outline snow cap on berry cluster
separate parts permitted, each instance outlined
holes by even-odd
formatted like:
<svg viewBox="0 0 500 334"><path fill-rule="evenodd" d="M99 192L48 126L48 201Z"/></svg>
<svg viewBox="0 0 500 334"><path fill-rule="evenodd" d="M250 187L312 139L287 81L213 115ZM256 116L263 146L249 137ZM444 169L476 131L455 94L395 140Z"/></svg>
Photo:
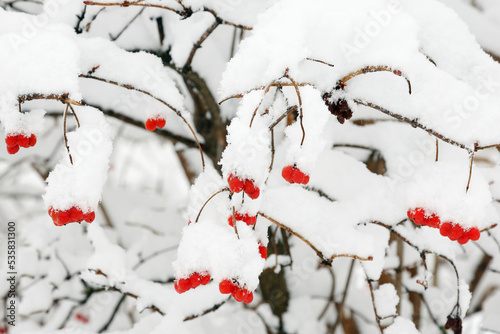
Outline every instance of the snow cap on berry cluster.
<svg viewBox="0 0 500 334"><path fill-rule="evenodd" d="M250 128L250 123L255 110L259 104L263 96L263 92L259 91L250 93L242 99L237 113L237 117L233 119L228 129L227 146L223 153L221 161L222 169L225 179L231 174L241 178L253 180L258 188L262 187L268 175L269 166L271 161L270 142L270 132L268 127L270 122L270 117L266 116L260 116L263 110L257 111Z"/></svg>
<svg viewBox="0 0 500 334"><path fill-rule="evenodd" d="M213 167L207 165L204 170L197 178L191 187L189 195L189 202L187 208L187 219L193 223L194 223L201 209L205 203L213 194L222 189L227 188L227 184ZM227 209L229 205L228 192L214 196L209 202L208 202L200 216L200 222L207 219L218 220L227 223Z"/></svg>
<svg viewBox="0 0 500 334"><path fill-rule="evenodd" d="M91 107L78 107L76 110L81 126L74 131L67 134L68 142L73 163L72 165L65 149L63 153L64 157L49 175L47 182L46 192L43 197L47 207L51 207L56 210L67 210L74 206L79 207L83 212L95 211L100 200L102 189L106 181L112 147L111 136L111 129L101 112Z"/></svg>
<svg viewBox="0 0 500 334"><path fill-rule="evenodd" d="M303 126L305 130L304 144L300 146L303 136L302 128L299 119L293 124L286 128L285 132L288 138L288 147L285 165L292 165L296 164L299 169L308 175L313 169L319 156L324 149L326 144L324 133L330 114L326 107L319 91L311 87L301 87L300 91L302 100Z"/></svg>
<svg viewBox="0 0 500 334"><path fill-rule="evenodd" d="M100 38L94 38L90 39L79 39L78 43L81 49L82 55L80 65L80 69L83 75L88 75L116 82L125 85L129 85L137 89L149 92L153 96L167 102L174 108L182 112L184 109L184 100L183 96L179 91L167 68L164 67L160 58L151 54L144 52L135 53L126 51L120 48L108 40ZM139 118L144 120L158 116L165 118L167 113L171 113L166 106L156 101L151 101L150 97L146 98L151 107L145 109L139 105L135 108L126 108L125 102L121 111L135 118ZM141 98L145 96L138 92L136 98Z"/></svg>
<svg viewBox="0 0 500 334"><path fill-rule="evenodd" d="M463 163L438 162L429 164L418 169L407 189L407 202L408 208L422 208L429 212L438 215L441 221L460 225L466 229L473 227L484 228L498 222L498 215L495 210L492 197L488 183L482 175L480 169L473 168L469 189L466 193L466 187L469 175L469 166L464 160Z"/></svg>
<svg viewBox="0 0 500 334"><path fill-rule="evenodd" d="M239 240L232 227L231 229L227 224L223 226L216 222L204 220L203 224L191 224L184 228L182 238L178 250L177 258L173 265L177 278L185 278L194 272L209 272L214 281L220 281L224 279L235 279L243 286L252 292L257 287L259 282L258 278L262 270L264 262L259 253L258 242L251 227L243 225L238 225Z"/></svg>

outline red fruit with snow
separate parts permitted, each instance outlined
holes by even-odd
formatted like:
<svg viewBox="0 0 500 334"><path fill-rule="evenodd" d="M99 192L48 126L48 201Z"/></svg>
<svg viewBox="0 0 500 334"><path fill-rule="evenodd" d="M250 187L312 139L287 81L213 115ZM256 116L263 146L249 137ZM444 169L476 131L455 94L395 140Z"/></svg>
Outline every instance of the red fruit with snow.
<svg viewBox="0 0 500 334"><path fill-rule="evenodd" d="M89 318L86 316L80 313L77 313L75 316L76 320L78 320L78 321L83 323L87 323L89 322Z"/></svg>
<svg viewBox="0 0 500 334"><path fill-rule="evenodd" d="M309 175L307 175L295 166L287 166L283 168L282 172L282 176L285 180L291 184L297 183L298 184L304 184L304 185L308 184L309 180Z"/></svg>
<svg viewBox="0 0 500 334"><path fill-rule="evenodd" d="M51 218L56 226L63 226L69 223L80 223L85 220L88 223L92 223L95 218L95 213L92 211L86 212L84 213L81 209L77 207L73 207L68 210L56 210L51 207L49 207L48 213Z"/></svg>
<svg viewBox="0 0 500 334"><path fill-rule="evenodd" d="M243 191L244 187L244 181L241 179L237 177L232 174L230 174L228 178L228 182L231 192L236 193Z"/></svg>
<svg viewBox="0 0 500 334"><path fill-rule="evenodd" d="M251 216L247 214L242 214L238 212L236 212L234 217L236 221L242 221L246 223L249 226L255 225L257 218L256 216ZM228 218L228 223L231 227L235 226L233 224L233 215L230 215Z"/></svg>
<svg viewBox="0 0 500 334"><path fill-rule="evenodd" d="M259 241L259 252L261 256L263 259L267 259L268 255L267 254L267 247L263 246Z"/></svg>
<svg viewBox="0 0 500 334"><path fill-rule="evenodd" d="M219 290L221 294L230 294L235 290L235 286L232 282L232 281L225 279L227 280L222 280L219 284Z"/></svg>
<svg viewBox="0 0 500 334"><path fill-rule="evenodd" d="M8 134L5 139L5 141L7 146L7 150L9 154L14 154L18 152L20 148L20 147L27 148L35 146L35 145L37 141L36 136L33 134L28 135L28 136L21 134L18 135Z"/></svg>
<svg viewBox="0 0 500 334"><path fill-rule="evenodd" d="M247 195L252 199L255 199L259 197L260 193L260 189L256 186L252 180L250 180L246 179L244 185L244 190Z"/></svg>
<svg viewBox="0 0 500 334"><path fill-rule="evenodd" d="M194 289L201 285L206 285L210 282L211 278L210 274L206 273L200 273L194 272L187 278L183 278L176 280L174 284L174 288L177 293L181 294L191 289Z"/></svg>
<svg viewBox="0 0 500 334"><path fill-rule="evenodd" d="M156 129L156 123L155 119L150 118L150 119L147 120L145 124L145 128L149 131L155 131Z"/></svg>

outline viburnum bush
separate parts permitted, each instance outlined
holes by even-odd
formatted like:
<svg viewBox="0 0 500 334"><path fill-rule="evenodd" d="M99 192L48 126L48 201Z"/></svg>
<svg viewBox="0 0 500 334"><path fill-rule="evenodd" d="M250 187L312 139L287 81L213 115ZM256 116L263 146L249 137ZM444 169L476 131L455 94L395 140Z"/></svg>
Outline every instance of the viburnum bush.
<svg viewBox="0 0 500 334"><path fill-rule="evenodd" d="M382 0L98 0L0 0L0 119L6 144L0 159L0 214L3 221L16 223L17 267L14 299L10 286L2 286L1 333L399 333L495 333L500 327L500 234L499 230L500 174L500 53L500 7L494 1ZM6 247L2 247L1 270L8 273ZM9 315L10 300L16 301L15 326ZM2 228L2 246L8 234Z"/></svg>

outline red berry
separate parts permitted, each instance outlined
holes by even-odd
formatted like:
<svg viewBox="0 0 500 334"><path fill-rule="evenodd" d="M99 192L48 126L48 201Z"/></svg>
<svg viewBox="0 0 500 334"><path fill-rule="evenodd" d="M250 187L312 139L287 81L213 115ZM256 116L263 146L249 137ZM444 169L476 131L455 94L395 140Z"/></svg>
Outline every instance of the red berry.
<svg viewBox="0 0 500 334"><path fill-rule="evenodd" d="M244 184L243 180L237 177L233 176L233 174L231 174L228 178L228 182L230 190L235 193L237 193L241 192L244 188Z"/></svg>
<svg viewBox="0 0 500 334"><path fill-rule="evenodd" d="M439 228L440 224L440 220L439 217L433 214L427 218L427 226L434 228Z"/></svg>
<svg viewBox="0 0 500 334"><path fill-rule="evenodd" d="M440 234L443 236L448 236L450 233L453 227L452 223L446 222L442 224L441 223L440 230Z"/></svg>
<svg viewBox="0 0 500 334"><path fill-rule="evenodd" d="M156 121L156 126L159 128L163 128L166 124L166 120L163 118L157 118Z"/></svg>
<svg viewBox="0 0 500 334"><path fill-rule="evenodd" d="M263 259L267 259L268 255L267 254L267 247L263 246L264 245L259 245L259 252L261 256Z"/></svg>
<svg viewBox="0 0 500 334"><path fill-rule="evenodd" d="M228 222L229 226L234 227L233 221L233 217L231 214L228 219Z"/></svg>
<svg viewBox="0 0 500 334"><path fill-rule="evenodd" d="M303 183L304 185L308 184L310 179L309 175L305 175L304 178Z"/></svg>
<svg viewBox="0 0 500 334"><path fill-rule="evenodd" d="M243 302L248 296L249 292L245 289L240 289L236 291L233 297L234 297L235 300L239 302Z"/></svg>
<svg viewBox="0 0 500 334"><path fill-rule="evenodd" d="M87 323L89 322L89 318L79 313L76 314L76 319L81 322L83 323Z"/></svg>
<svg viewBox="0 0 500 334"><path fill-rule="evenodd" d="M19 151L20 147L17 145L15 146L8 146L7 148L7 152L10 154L15 154Z"/></svg>
<svg viewBox="0 0 500 334"><path fill-rule="evenodd" d="M243 302L247 304L250 304L253 300L253 292L249 292L246 299Z"/></svg>
<svg viewBox="0 0 500 334"><path fill-rule="evenodd" d="M245 221L246 218L244 218L248 215L239 214L241 213L237 212L235 214L235 219L238 221Z"/></svg>
<svg viewBox="0 0 500 334"><path fill-rule="evenodd" d="M11 135L7 135L5 139L5 140L7 147L11 147L16 146L18 145L17 140L17 136Z"/></svg>
<svg viewBox="0 0 500 334"><path fill-rule="evenodd" d="M458 242L462 245L466 244L469 240L470 240L468 235L469 234L465 233L459 238L458 237Z"/></svg>
<svg viewBox="0 0 500 334"><path fill-rule="evenodd" d="M60 225L65 225L69 223L70 221L70 215L69 211L58 211L57 214L57 221L58 221Z"/></svg>
<svg viewBox="0 0 500 334"><path fill-rule="evenodd" d="M86 222L91 223L94 221L95 217L95 213L91 211L91 212L86 213L83 217L83 218Z"/></svg>
<svg viewBox="0 0 500 334"><path fill-rule="evenodd" d="M219 284L219 291L223 294L228 294L232 293L235 289L235 287L233 283L229 280L222 280Z"/></svg>
<svg viewBox="0 0 500 334"><path fill-rule="evenodd" d="M255 187L253 192L251 193L247 193L248 196L252 199L257 199L259 197L260 193L260 189L257 187Z"/></svg>
<svg viewBox="0 0 500 334"><path fill-rule="evenodd" d="M297 183L302 184L304 180L305 176L303 172L298 169L294 169L292 177L294 182Z"/></svg>
<svg viewBox="0 0 500 334"><path fill-rule="evenodd" d="M449 238L454 241L457 240L464 234L464 230L463 229L460 225L456 224L455 226L454 224L449 234Z"/></svg>
<svg viewBox="0 0 500 334"><path fill-rule="evenodd" d="M282 176L287 182L292 183L293 183L292 177L293 173L293 167L291 166L287 166L283 168L282 172Z"/></svg>
<svg viewBox="0 0 500 334"><path fill-rule="evenodd" d="M155 120L150 118L150 119L147 120L145 124L145 128L149 131L155 131L156 127L156 122Z"/></svg>
<svg viewBox="0 0 500 334"><path fill-rule="evenodd" d="M407 212L407 215L409 219L413 220L414 218L414 211L413 209L409 209Z"/></svg>
<svg viewBox="0 0 500 334"><path fill-rule="evenodd" d="M72 207L69 212L70 212L71 221L78 222L82 221L84 216L82 211L78 208L76 207Z"/></svg>
<svg viewBox="0 0 500 334"><path fill-rule="evenodd" d="M255 216L250 216L246 215L243 217L243 221L249 226L255 225L257 217Z"/></svg>
<svg viewBox="0 0 500 334"><path fill-rule="evenodd" d="M193 273L190 277L189 279L191 286L193 289L199 287L197 286L201 285L201 276L197 273Z"/></svg>
<svg viewBox="0 0 500 334"><path fill-rule="evenodd" d="M178 282L178 285L181 290L188 291L190 288L191 290L191 283L189 278L182 278L184 279L180 279L176 282Z"/></svg>
<svg viewBox="0 0 500 334"><path fill-rule="evenodd" d="M29 138L29 146L32 147L36 145L37 141L37 139L35 135L33 133Z"/></svg>
<svg viewBox="0 0 500 334"><path fill-rule="evenodd" d="M480 236L480 232L478 228L477 227L473 227L467 232L469 239L475 241L479 240Z"/></svg>
<svg viewBox="0 0 500 334"><path fill-rule="evenodd" d="M253 194L255 190L255 186L253 182L253 181L246 179L244 185L244 189L245 193L249 194Z"/></svg>
<svg viewBox="0 0 500 334"><path fill-rule="evenodd" d="M177 280L174 284L174 288L177 293L181 294L187 291L187 290L180 289L182 288L179 286L179 282Z"/></svg>
<svg viewBox="0 0 500 334"><path fill-rule="evenodd" d="M24 148L28 148L29 146L29 138L23 135L18 135L17 137L17 141L19 146Z"/></svg>
<svg viewBox="0 0 500 334"><path fill-rule="evenodd" d="M424 209L420 208L417 208L410 211L409 218L413 220L415 224L420 225L424 225L426 221L426 214Z"/></svg>
<svg viewBox="0 0 500 334"><path fill-rule="evenodd" d="M201 276L201 283L202 285L206 285L210 282L211 278L210 274L207 273Z"/></svg>
<svg viewBox="0 0 500 334"><path fill-rule="evenodd" d="M55 215L55 210L51 207L49 207L48 212L49 216L52 217Z"/></svg>

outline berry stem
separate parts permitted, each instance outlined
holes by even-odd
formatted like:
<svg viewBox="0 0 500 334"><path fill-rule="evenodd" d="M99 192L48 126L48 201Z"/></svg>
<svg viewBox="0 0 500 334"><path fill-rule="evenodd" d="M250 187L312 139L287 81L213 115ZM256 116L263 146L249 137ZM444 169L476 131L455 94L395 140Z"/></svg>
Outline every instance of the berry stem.
<svg viewBox="0 0 500 334"><path fill-rule="evenodd" d="M71 164L73 164L73 161L68 144L67 136L66 132L67 118L67 114L69 107L69 102L66 106L63 117L63 133L65 145L68 153L69 159Z"/></svg>
<svg viewBox="0 0 500 334"><path fill-rule="evenodd" d="M290 77L287 75L285 75L286 78L290 80L290 81L294 87L298 98L299 110L299 119L302 132L302 138L300 146L302 146L304 142L306 133L303 125L303 118L302 101L301 96L298 85L297 84L294 79Z"/></svg>
<svg viewBox="0 0 500 334"><path fill-rule="evenodd" d="M201 208L195 220L195 223L197 223L201 214L205 207L211 199L212 199L217 195L221 193L226 191L230 191L228 187L221 189L216 192L209 197L205 202Z"/></svg>
<svg viewBox="0 0 500 334"><path fill-rule="evenodd" d="M470 184L472 173L474 158L474 152L472 152L469 157L470 163L469 173L468 180L466 188L466 193L468 192L470 185Z"/></svg>

